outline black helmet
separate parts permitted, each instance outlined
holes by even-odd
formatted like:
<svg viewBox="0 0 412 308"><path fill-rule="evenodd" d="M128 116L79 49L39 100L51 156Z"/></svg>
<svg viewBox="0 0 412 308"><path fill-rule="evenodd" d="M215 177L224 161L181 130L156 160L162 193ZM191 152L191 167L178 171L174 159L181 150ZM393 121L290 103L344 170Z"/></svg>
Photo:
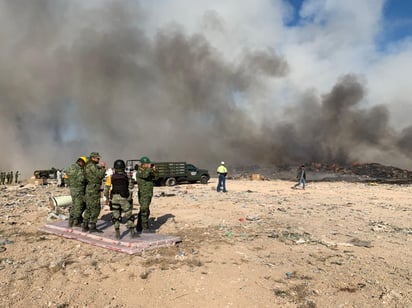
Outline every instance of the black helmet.
<svg viewBox="0 0 412 308"><path fill-rule="evenodd" d="M124 161L119 159L118 161L117 159L114 163L114 169L120 169L124 170L125 168L125 163Z"/></svg>

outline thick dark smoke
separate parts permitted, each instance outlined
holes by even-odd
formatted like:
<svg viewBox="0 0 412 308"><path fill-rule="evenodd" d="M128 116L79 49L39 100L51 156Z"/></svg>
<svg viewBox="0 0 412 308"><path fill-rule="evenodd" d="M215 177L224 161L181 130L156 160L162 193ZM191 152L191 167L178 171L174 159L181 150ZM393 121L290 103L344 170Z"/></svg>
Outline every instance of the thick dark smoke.
<svg viewBox="0 0 412 308"><path fill-rule="evenodd" d="M388 126L389 113L382 107L362 109L360 105L365 93L365 88L355 76L345 76L328 94L321 98L309 94L293 107L287 108L282 123L257 119L253 112L255 103L260 100L259 93L265 93L266 80L288 76L289 67L286 60L270 49L244 52L243 57L235 62L227 62L202 34L188 35L177 24L161 29L153 36L144 32L145 15L137 1L106 1L100 6L87 5L80 2L47 0L7 1L0 1L0 83L1 103L0 142L4 152L0 164L0 170L21 170L27 177L35 169L52 167L65 168L80 156L99 150L108 163L118 158L137 158L145 154L156 160L186 160L202 166L213 167L222 159L234 164L267 163L294 163L304 161L338 161L344 163L368 157L366 151L384 160L392 154L410 150L411 129L406 129L399 138Z"/></svg>
<svg viewBox="0 0 412 308"><path fill-rule="evenodd" d="M287 119L293 119L291 123L283 124L275 130L276 140L281 140L278 146L285 151L284 155L293 161L325 162L326 161L347 164L355 160L363 159L367 156L366 152L371 148L385 151L393 146L389 143L393 142L394 134L388 126L389 118L387 109L382 106L378 106L362 110L360 105L365 93L364 87L355 76L348 75L341 78L329 93L323 96L320 100L309 95L294 108L287 111Z"/></svg>

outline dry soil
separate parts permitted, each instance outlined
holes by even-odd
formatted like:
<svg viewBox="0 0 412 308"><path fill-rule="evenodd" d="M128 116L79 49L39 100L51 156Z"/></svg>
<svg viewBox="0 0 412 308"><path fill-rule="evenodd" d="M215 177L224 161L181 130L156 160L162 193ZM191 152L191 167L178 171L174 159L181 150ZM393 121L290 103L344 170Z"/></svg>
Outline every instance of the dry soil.
<svg viewBox="0 0 412 308"><path fill-rule="evenodd" d="M367 183L323 182L309 183L306 189L291 189L292 182L277 180L267 181L227 180L228 193L215 192L216 178L208 184L181 185L173 187L156 187L151 207L152 227L162 234L178 235L183 240L178 245L144 252L142 255L128 255L37 231L49 220L66 218L67 210L62 208L56 218L49 205L50 196L68 195L68 189L49 185L45 187L30 185L0 187L0 287L1 307L412 307L412 186L406 186ZM103 207L101 215L108 214L108 209ZM135 199L135 213L139 207Z"/></svg>

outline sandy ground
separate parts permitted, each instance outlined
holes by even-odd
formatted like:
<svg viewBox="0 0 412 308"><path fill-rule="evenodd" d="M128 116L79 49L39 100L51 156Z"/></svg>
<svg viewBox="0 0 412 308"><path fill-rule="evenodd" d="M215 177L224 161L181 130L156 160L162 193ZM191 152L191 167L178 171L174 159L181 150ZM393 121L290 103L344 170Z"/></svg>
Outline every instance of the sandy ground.
<svg viewBox="0 0 412 308"><path fill-rule="evenodd" d="M412 186L385 185L335 182L310 182L305 190L291 188L292 182L276 180L268 181L227 180L228 194L215 192L216 178L207 185L197 184L155 188L155 196L152 202L152 224L160 233L180 236L183 241L175 246L145 252L141 255L127 255L37 231L50 219L49 196L68 195L68 188L29 186L0 188L1 199L0 210L0 307L412 307ZM107 209L102 209L102 215L108 214Z"/></svg>

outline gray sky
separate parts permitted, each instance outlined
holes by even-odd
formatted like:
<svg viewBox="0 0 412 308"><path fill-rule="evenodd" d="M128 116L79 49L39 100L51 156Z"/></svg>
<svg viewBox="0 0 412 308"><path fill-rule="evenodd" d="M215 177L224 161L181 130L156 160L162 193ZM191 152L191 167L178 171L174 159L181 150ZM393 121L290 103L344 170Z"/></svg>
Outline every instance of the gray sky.
<svg viewBox="0 0 412 308"><path fill-rule="evenodd" d="M79 157L98 150L110 166L116 158L138 158L145 155L155 160L185 160L201 167L213 168L223 159L229 164L280 164L318 161L348 163L356 161L377 162L409 168L411 162L410 157L412 130L410 118L412 90L406 75L412 68L412 41L409 37L382 47L378 40L382 33L384 0L347 1L306 0L297 12L285 1L192 1L184 0L162 1L70 1L36 0L0 1L0 117L0 142L7 153L0 161L0 170L20 170L28 177L34 169L51 167L66 168ZM291 23L294 13L300 16L300 22Z"/></svg>

